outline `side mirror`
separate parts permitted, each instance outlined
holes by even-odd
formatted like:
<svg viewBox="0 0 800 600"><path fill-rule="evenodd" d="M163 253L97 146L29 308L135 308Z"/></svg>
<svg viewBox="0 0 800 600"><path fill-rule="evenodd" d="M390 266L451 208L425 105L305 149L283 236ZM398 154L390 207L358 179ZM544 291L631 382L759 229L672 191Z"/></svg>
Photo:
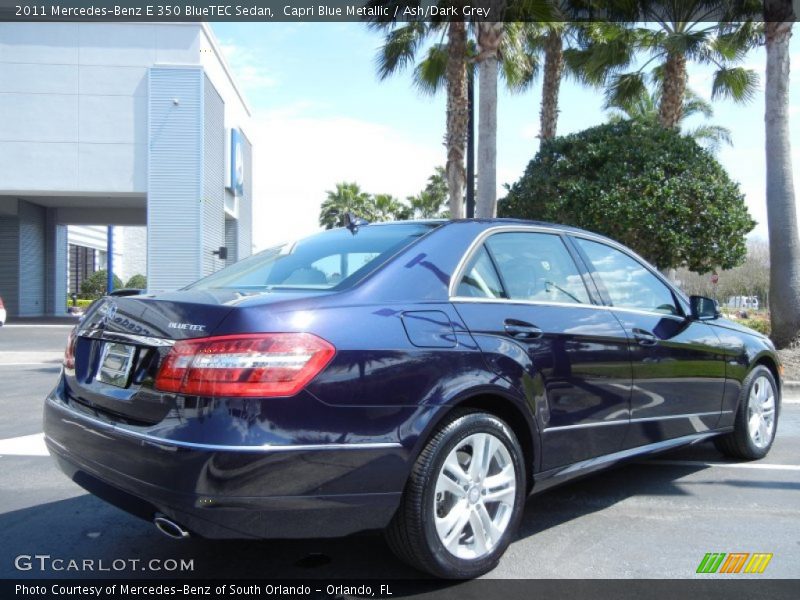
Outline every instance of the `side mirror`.
<svg viewBox="0 0 800 600"><path fill-rule="evenodd" d="M701 296L690 296L691 317L696 320L710 320L718 318L722 315L718 302L713 299Z"/></svg>

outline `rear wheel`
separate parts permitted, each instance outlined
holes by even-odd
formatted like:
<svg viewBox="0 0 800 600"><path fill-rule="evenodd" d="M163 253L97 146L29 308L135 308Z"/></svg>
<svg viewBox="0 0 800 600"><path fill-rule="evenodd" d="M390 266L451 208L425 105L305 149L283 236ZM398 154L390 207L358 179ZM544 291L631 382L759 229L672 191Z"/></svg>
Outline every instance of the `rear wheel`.
<svg viewBox="0 0 800 600"><path fill-rule="evenodd" d="M442 425L431 438L415 464L400 506L387 531L387 539L392 549L401 559L415 567L440 577L457 578L476 577L494 568L510 543L521 518L525 496L525 467L519 443L510 428L501 420L487 413L470 412L456 414Z"/></svg>
<svg viewBox="0 0 800 600"><path fill-rule="evenodd" d="M779 413L780 398L773 374L765 367L760 365L755 367L744 380L733 432L716 438L715 445L723 453L732 457L749 460L760 459L767 455L774 441Z"/></svg>

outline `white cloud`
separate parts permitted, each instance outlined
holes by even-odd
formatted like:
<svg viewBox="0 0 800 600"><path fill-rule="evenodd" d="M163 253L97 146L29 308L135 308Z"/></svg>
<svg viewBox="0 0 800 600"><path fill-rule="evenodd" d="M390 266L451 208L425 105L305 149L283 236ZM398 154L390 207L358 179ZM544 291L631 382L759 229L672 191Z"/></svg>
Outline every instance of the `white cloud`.
<svg viewBox="0 0 800 600"><path fill-rule="evenodd" d="M254 134L254 208L253 241L258 249L283 241L310 234L318 229L319 206L326 196L326 191L334 188L337 182L354 181L369 193L389 193L401 198L417 193L424 187L435 166L443 164L445 159L444 147L420 143L398 128L347 117L313 117L303 112L312 102L299 102L294 105L254 115L252 130Z"/></svg>
<svg viewBox="0 0 800 600"><path fill-rule="evenodd" d="M226 60L236 74L236 79L246 92L252 93L278 85L278 80L262 65L263 61L249 49L229 42L220 42L221 47Z"/></svg>

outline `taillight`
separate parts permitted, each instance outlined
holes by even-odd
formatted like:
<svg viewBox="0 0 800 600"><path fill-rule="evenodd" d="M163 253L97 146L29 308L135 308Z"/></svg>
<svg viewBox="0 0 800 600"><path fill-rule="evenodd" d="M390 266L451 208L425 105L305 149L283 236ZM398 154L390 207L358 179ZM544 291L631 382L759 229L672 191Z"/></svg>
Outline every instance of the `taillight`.
<svg viewBox="0 0 800 600"><path fill-rule="evenodd" d="M0 297L0 309L4 309L5 308L4 305L2 297Z"/></svg>
<svg viewBox="0 0 800 600"><path fill-rule="evenodd" d="M308 333L274 333L210 337L176 342L164 360L156 378L155 386L158 390L190 395L208 396L267 397L290 396L296 394L327 365L335 354L335 348L323 339Z"/></svg>
<svg viewBox="0 0 800 600"><path fill-rule="evenodd" d="M66 348L65 348L63 364L66 369L75 370L75 347L77 339L76 330L73 328L70 332L68 338Z"/></svg>

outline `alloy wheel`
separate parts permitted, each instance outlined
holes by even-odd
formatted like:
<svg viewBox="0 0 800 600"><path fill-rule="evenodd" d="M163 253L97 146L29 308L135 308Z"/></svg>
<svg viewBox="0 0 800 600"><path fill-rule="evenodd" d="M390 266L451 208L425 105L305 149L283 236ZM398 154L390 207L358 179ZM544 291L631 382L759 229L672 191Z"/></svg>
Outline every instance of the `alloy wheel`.
<svg viewBox="0 0 800 600"><path fill-rule="evenodd" d="M759 448L766 448L772 440L775 426L775 394L772 384L765 376L760 376L753 383L750 389L748 408L748 431L753 444Z"/></svg>
<svg viewBox="0 0 800 600"><path fill-rule="evenodd" d="M490 433L476 433L465 438L448 454L437 477L434 500L435 525L440 541L451 554L461 559L478 559L490 553L500 540L507 528L513 512L516 495L516 472L510 453L502 441Z"/></svg>

